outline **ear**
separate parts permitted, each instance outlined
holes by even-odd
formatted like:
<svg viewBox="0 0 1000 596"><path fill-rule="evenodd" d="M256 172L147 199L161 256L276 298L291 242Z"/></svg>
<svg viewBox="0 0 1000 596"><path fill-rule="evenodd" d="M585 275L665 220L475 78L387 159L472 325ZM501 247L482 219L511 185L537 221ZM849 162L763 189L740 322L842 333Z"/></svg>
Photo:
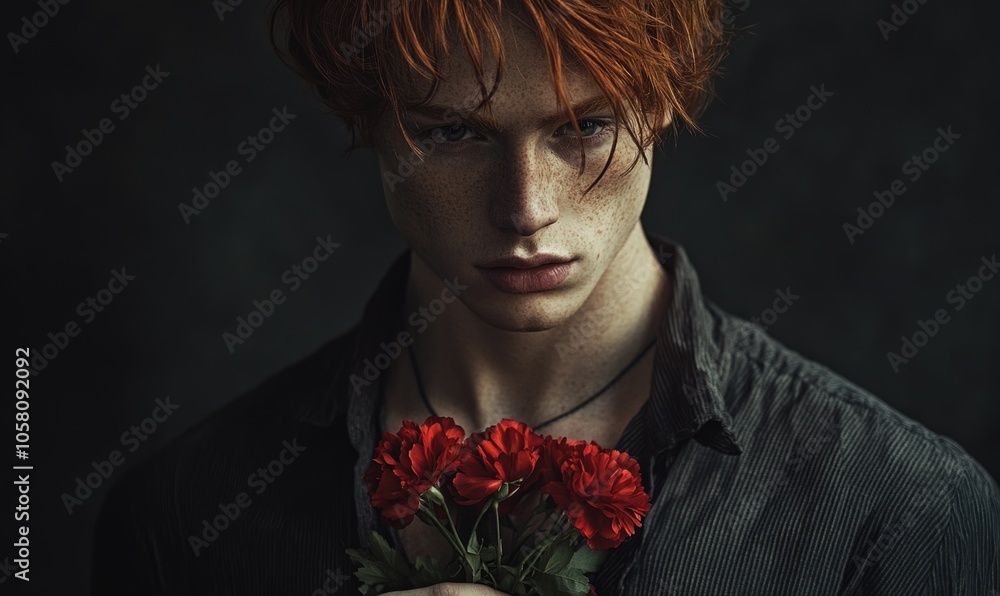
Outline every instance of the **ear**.
<svg viewBox="0 0 1000 596"><path fill-rule="evenodd" d="M673 108L668 108L661 118L659 130L662 131L666 130L672 122L673 118Z"/></svg>

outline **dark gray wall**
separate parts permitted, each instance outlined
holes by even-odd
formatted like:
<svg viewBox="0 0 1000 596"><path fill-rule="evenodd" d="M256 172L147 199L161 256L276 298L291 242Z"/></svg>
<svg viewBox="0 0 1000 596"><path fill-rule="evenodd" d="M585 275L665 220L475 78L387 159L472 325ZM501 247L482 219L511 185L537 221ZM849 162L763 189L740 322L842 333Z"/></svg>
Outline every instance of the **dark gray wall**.
<svg viewBox="0 0 1000 596"><path fill-rule="evenodd" d="M181 408L125 460L129 468L214 409L306 354L353 322L387 263L403 248L383 205L376 161L369 152L340 158L347 139L341 128L272 54L265 38L265 5L246 0L221 21L208 0L192 3L70 2L16 52L4 48L3 197L0 216L0 255L4 284L3 349L9 364L18 345L42 351L48 336L75 321L81 330L32 381L32 552L34 593L82 593L87 581L91 532L107 483L69 515L59 496L121 444L119 437L153 411L155 399L169 395ZM894 11L890 2L809 3L735 0L731 5L736 24L748 28L734 43L716 101L704 118L705 136L684 135L658 154L646 226L683 242L698 269L706 293L723 307L748 318L761 315L785 287L801 297L767 329L779 340L869 389L904 414L960 443L998 478L1000 465L995 429L1000 419L996 367L1000 326L1000 279L988 281L960 311L946 297L998 249L995 54L988 29L996 22L974 3L930 0L885 40L876 23ZM273 289L286 288L281 274L310 253L316 237L329 235L342 247L232 354L221 336ZM243 171L199 214L185 224L177 206L234 158ZM896 373L886 357L940 308L949 312L950 321ZM107 117L116 127L78 167L58 181L51 164ZM861 235L849 242L843 227L898 177L908 189ZM236 147L285 105L297 118L250 164ZM780 146L743 186L723 200L716 185L771 136ZM902 165L948 127L962 136L915 183L908 180ZM157 65L170 74L122 121L111 103ZM113 268L136 277L91 322L76 306L108 285ZM778 120L805 103L814 85L834 93L788 140ZM22 0L5 4L2 26L17 32L39 6Z"/></svg>

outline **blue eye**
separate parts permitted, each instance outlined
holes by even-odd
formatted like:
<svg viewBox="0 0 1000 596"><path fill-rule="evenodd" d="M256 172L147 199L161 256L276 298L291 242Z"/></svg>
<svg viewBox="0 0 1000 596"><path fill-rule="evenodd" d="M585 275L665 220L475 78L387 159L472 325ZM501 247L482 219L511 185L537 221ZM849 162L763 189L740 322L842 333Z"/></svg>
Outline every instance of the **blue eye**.
<svg viewBox="0 0 1000 596"><path fill-rule="evenodd" d="M475 130L468 125L455 123L457 124L446 124L422 131L418 134L418 138L431 140L443 150L449 151L464 148L466 142L471 142L478 138ZM605 138L613 134L615 129L615 123L613 119L592 118L585 118L577 121L583 140L589 144L596 145L604 142ZM555 132L555 136L575 139L576 135L571 124L565 124Z"/></svg>
<svg viewBox="0 0 1000 596"><path fill-rule="evenodd" d="M577 121L581 134L584 139L601 137L605 134L613 130L613 122L609 121L594 119L583 119ZM567 136L574 136L575 132L569 123L559 130L561 134Z"/></svg>
<svg viewBox="0 0 1000 596"><path fill-rule="evenodd" d="M594 130L602 126L598 123L591 120L586 120L581 123L585 125L580 127L581 132L584 137L588 137L597 134L600 130Z"/></svg>
<svg viewBox="0 0 1000 596"><path fill-rule="evenodd" d="M465 139L465 135L470 131L466 125L454 124L448 126L440 127L433 129L430 134L434 140L443 143L456 143Z"/></svg>

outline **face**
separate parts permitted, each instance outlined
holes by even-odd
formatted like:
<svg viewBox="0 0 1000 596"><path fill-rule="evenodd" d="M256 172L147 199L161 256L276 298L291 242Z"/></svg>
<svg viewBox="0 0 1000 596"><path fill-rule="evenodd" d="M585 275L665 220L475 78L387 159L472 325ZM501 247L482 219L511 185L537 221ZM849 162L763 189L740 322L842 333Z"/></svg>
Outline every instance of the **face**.
<svg viewBox="0 0 1000 596"><path fill-rule="evenodd" d="M372 130L382 170L384 189L392 219L414 253L410 283L429 297L445 278L469 287L458 298L476 317L497 328L514 331L533 331L553 328L567 321L612 274L616 257L629 239L635 240L650 181L651 152L626 173L639 151L621 127L613 160L599 183L583 194L605 166L614 139L614 118L595 82L586 72L564 70L567 95L575 110L586 150L585 168L581 174L580 142L556 99L542 45L530 30L508 18L504 37L506 61L505 75L487 110L466 118L480 98L474 73L463 49L443 65L444 78L430 104L439 109L410 109L402 117L414 140L430 152L420 162L406 144L390 111ZM491 85L493 72L486 72L487 87ZM419 98L429 86L414 90ZM484 63L495 64L492 55Z"/></svg>

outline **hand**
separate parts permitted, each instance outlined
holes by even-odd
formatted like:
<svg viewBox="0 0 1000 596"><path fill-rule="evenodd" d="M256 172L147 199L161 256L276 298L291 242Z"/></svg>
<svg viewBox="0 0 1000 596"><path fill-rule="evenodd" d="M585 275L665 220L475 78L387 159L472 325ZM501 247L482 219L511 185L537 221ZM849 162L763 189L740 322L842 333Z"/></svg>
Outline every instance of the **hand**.
<svg viewBox="0 0 1000 596"><path fill-rule="evenodd" d="M442 583L427 587L410 590L393 592L384 594L383 596L508 596L506 593L500 592L482 584L456 583Z"/></svg>

